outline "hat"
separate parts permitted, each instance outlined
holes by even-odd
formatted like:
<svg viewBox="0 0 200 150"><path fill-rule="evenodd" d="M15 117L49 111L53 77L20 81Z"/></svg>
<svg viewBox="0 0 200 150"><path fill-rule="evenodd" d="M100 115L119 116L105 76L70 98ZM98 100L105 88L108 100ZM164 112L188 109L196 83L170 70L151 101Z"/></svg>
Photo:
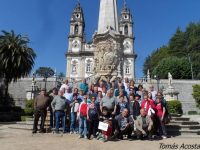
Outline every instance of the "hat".
<svg viewBox="0 0 200 150"><path fill-rule="evenodd" d="M137 94L134 96L137 97L141 98L141 95Z"/></svg>
<svg viewBox="0 0 200 150"><path fill-rule="evenodd" d="M96 95L95 94L91 94L90 97L91 99L94 98L96 99Z"/></svg>

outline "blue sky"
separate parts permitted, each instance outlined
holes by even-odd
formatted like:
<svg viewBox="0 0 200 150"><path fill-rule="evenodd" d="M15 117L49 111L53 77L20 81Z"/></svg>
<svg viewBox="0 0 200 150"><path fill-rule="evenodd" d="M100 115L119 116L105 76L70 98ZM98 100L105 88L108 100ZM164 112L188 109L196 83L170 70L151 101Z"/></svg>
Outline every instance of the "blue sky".
<svg viewBox="0 0 200 150"><path fill-rule="evenodd" d="M58 72L66 72L66 64L65 53L67 49L68 40L67 39L69 31L69 22L71 14L78 0L0 0L0 30L10 30L12 29L17 33L28 35L31 41L30 46L37 52L37 58L35 62L34 70L41 66L46 66L56 68ZM135 43L135 50L138 55L136 66L137 77L143 77L142 68L144 60L153 50L168 43L169 39L174 33L177 27L180 27L184 30L187 25L191 22L200 22L200 0L127 0L127 3L132 12L134 21L134 33L136 38ZM91 39L92 35L97 28L98 20L99 0L80 0L85 15L87 42ZM123 0L118 0L118 11L120 11L123 5Z"/></svg>

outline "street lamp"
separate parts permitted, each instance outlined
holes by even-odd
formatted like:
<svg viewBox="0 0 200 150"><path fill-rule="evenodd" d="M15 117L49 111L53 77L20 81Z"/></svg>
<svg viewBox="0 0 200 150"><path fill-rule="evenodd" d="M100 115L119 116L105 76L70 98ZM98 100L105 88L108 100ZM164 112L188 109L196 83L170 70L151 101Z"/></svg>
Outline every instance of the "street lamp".
<svg viewBox="0 0 200 150"><path fill-rule="evenodd" d="M187 55L190 66L191 74L192 80L194 80L194 76L192 63L190 53L187 54Z"/></svg>
<svg viewBox="0 0 200 150"><path fill-rule="evenodd" d="M35 98L34 97L34 96L33 92L35 91L35 73L33 73L32 78L32 83L31 88L32 86L31 95L31 99Z"/></svg>
<svg viewBox="0 0 200 150"><path fill-rule="evenodd" d="M159 87L160 79L158 75L154 75L155 80L156 78L157 84L157 89L159 92L160 88Z"/></svg>

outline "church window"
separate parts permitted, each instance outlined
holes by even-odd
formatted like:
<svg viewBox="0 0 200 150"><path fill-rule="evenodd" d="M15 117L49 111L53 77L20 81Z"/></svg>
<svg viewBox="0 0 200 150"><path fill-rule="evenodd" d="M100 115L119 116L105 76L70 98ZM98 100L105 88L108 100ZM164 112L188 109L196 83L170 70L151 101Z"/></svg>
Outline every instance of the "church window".
<svg viewBox="0 0 200 150"><path fill-rule="evenodd" d="M125 73L128 74L130 74L130 66L128 65L126 65L125 69Z"/></svg>
<svg viewBox="0 0 200 150"><path fill-rule="evenodd" d="M77 34L78 34L79 31L77 23L75 26L74 33Z"/></svg>
<svg viewBox="0 0 200 150"><path fill-rule="evenodd" d="M127 35L128 35L128 27L129 26L125 25L124 30L124 34Z"/></svg>
<svg viewBox="0 0 200 150"><path fill-rule="evenodd" d="M77 72L77 61L73 61L72 64L72 74L76 74Z"/></svg>
<svg viewBox="0 0 200 150"><path fill-rule="evenodd" d="M86 64L86 72L91 72L91 61L89 59Z"/></svg>

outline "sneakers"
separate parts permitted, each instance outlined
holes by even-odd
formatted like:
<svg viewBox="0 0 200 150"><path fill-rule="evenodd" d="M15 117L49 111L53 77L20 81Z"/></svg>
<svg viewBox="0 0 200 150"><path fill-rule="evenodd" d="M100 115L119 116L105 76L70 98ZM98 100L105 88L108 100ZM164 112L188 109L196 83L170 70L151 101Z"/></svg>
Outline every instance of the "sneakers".
<svg viewBox="0 0 200 150"><path fill-rule="evenodd" d="M84 137L81 135L79 135L79 139L82 138Z"/></svg>
<svg viewBox="0 0 200 150"><path fill-rule="evenodd" d="M36 131L32 131L32 134L36 134L38 132Z"/></svg>
<svg viewBox="0 0 200 150"><path fill-rule="evenodd" d="M84 139L88 139L88 137L86 136L84 136Z"/></svg>
<svg viewBox="0 0 200 150"><path fill-rule="evenodd" d="M162 139L167 139L167 136L164 136L163 134Z"/></svg>
<svg viewBox="0 0 200 150"><path fill-rule="evenodd" d="M70 130L70 134L73 134L75 132L71 131Z"/></svg>

